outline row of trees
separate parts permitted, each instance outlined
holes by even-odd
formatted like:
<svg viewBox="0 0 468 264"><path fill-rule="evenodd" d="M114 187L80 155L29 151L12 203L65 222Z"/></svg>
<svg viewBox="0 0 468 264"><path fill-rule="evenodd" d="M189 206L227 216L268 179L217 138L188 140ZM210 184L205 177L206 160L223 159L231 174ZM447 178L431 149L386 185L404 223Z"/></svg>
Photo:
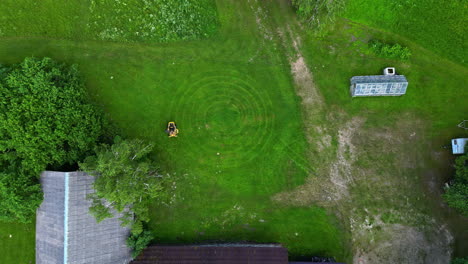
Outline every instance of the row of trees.
<svg viewBox="0 0 468 264"><path fill-rule="evenodd" d="M132 226L132 235L128 241L129 246L135 249L134 257L153 239L151 233L144 230L145 223L149 221L148 207L150 202L162 191L161 176L155 163L151 156L153 145L137 139L123 139L110 133L109 125L105 120L101 111L90 102L83 84L80 79L76 66L67 66L48 59L26 58L22 63L8 67L0 67L0 145L0 221L20 222L25 223L33 221L37 209L43 198L39 178L41 172L46 169L59 170L75 169L78 162L81 170L97 177L94 186L95 192L88 197L92 202L90 211L96 218L98 222L113 216L115 212L122 213L122 224Z"/></svg>

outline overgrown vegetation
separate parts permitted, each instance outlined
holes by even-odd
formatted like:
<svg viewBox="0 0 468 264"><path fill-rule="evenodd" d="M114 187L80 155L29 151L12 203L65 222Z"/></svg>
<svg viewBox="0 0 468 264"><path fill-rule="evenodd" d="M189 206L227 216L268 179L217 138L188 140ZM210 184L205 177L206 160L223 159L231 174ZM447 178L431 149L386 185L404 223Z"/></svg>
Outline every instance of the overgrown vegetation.
<svg viewBox="0 0 468 264"><path fill-rule="evenodd" d="M57 169L65 165L72 165L85 156L88 151L92 149L102 132L103 126L99 112L87 100L86 93L75 66L69 67L47 58L41 59L27 58L21 63L8 68L3 68L0 78L0 139L0 221L17 221L25 223L33 220L36 209L42 201L42 195L38 180L40 172L48 168Z"/></svg>
<svg viewBox="0 0 468 264"><path fill-rule="evenodd" d="M213 34L217 28L217 19L216 8L213 0L161 0L151 1L147 0L143 1L136 0L128 1L118 1L92 0L90 8L91 18L88 24L88 31L98 33L96 37L103 40L124 41L158 41L191 40L206 37Z"/></svg>
<svg viewBox="0 0 468 264"><path fill-rule="evenodd" d="M457 158L455 162L455 167L456 171L455 176L449 187L445 191L444 198L450 207L454 208L462 214L468 217L468 155L464 155Z"/></svg>
<svg viewBox="0 0 468 264"><path fill-rule="evenodd" d="M98 222L113 215L112 211L115 210L123 214L122 220L124 225L133 224L134 226L143 225L140 223L149 221L149 216L148 207L156 197L158 197L161 190L161 177L158 173L156 163L151 159L150 154L153 149L153 145L137 139L127 140L123 140L117 136L113 145L104 144L97 147L95 151L96 155L87 157L80 165L80 169L96 177L94 184L95 192L88 197L93 200L89 211L97 218Z"/></svg>
<svg viewBox="0 0 468 264"><path fill-rule="evenodd" d="M390 44L382 42L378 40L371 40L368 45L372 52L381 57L386 58L394 59L407 60L411 57L411 52L408 47L404 47L397 43L398 44Z"/></svg>
<svg viewBox="0 0 468 264"><path fill-rule="evenodd" d="M131 0L119 1L97 0L72 0L66 1L4 0L0 6L0 36L28 36L47 37L63 39L100 40L126 42L164 42L180 40L193 40L207 37L216 33L219 26L215 0Z"/></svg>
<svg viewBox="0 0 468 264"><path fill-rule="evenodd" d="M132 232L130 236L128 237L126 242L128 247L133 250L132 251L132 257L135 258L149 245L154 238L152 232L148 230L142 230L138 232L134 232L132 228Z"/></svg>
<svg viewBox="0 0 468 264"><path fill-rule="evenodd" d="M431 244L435 241L442 241L440 229L431 227L431 220L436 216L444 215L438 224L451 226L456 243L444 243L448 250L455 248L454 254L459 255L466 251L466 233L466 223L457 214L446 210L442 203L439 191L444 184L438 180L448 171L446 159L449 154L442 151L439 146L448 143L446 139L456 137L460 132L456 125L465 117L468 107L465 101L459 100L460 96L468 96L468 90L464 89L468 72L466 68L438 55L410 40L399 36L399 32L389 32L389 28L375 28L343 18L336 23L334 28L329 30L327 36L316 37L311 34L305 46L306 55L317 85L326 102L328 112L338 113L336 119L331 114L327 114L327 121L320 125L329 127L341 117L346 123L353 117L366 120L364 124L352 138L348 144L354 147L356 161L352 167L355 171L352 175L350 212L346 215L353 221L352 228L356 258L361 255L367 263L394 263L394 257L384 261L385 256L390 257L396 252L398 259L404 259L403 254L411 258L410 251L415 257L414 251L391 248L382 249L381 245L390 241L389 237L395 236L391 226L407 226L420 228L427 237L426 248L441 249L440 244ZM396 67L397 71L407 77L410 83L407 93L400 97L362 98L358 100L350 97L347 91L350 77L358 75L379 74L382 69L391 65ZM387 43L399 43L408 47L412 53L411 60L405 61L385 58L369 54L368 39L378 39ZM414 242L412 235L405 234L394 238L401 246L406 239L409 246ZM340 131L336 140L345 137L348 125L338 122L336 126ZM322 150L315 160L320 168L324 162L317 161L326 158ZM366 1L365 8L382 3L378 1ZM420 142L413 148L406 148L413 142ZM445 257L442 262L448 262L449 255L438 254ZM379 257L371 261L364 257L375 257ZM374 19L387 19L377 15ZM363 13L374 12L358 9ZM424 263L419 258L415 263ZM428 179L428 170L432 178ZM349 151L352 158L353 151Z"/></svg>
<svg viewBox="0 0 468 264"><path fill-rule="evenodd" d="M312 27L316 29L320 29L334 22L337 16L344 8L345 4L345 0L292 0L292 3L295 8L297 13L300 18Z"/></svg>
<svg viewBox="0 0 468 264"><path fill-rule="evenodd" d="M468 257L464 257L466 258L456 258L452 260L450 264L468 264Z"/></svg>

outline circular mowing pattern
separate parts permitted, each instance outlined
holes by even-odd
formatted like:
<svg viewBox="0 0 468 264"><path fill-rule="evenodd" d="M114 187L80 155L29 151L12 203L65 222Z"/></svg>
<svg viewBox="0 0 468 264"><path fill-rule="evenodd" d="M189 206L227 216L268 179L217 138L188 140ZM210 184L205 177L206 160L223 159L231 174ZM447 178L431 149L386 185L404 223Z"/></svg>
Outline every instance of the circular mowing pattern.
<svg viewBox="0 0 468 264"><path fill-rule="evenodd" d="M180 87L170 108L172 115L181 131L180 137L185 145L184 150L185 155L192 155L196 161L206 165L213 166L221 163L223 167L235 167L252 160L263 153L266 145L270 142L273 123L272 101L265 90L257 89L251 79L236 72L225 71L200 75L193 78L193 82L187 81L187 85Z"/></svg>

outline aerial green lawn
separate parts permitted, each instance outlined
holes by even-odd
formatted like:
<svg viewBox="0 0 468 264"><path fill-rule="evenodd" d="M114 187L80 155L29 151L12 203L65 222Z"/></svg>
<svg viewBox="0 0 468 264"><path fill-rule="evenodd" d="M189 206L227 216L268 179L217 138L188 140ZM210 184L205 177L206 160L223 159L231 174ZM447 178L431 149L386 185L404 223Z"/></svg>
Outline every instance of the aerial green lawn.
<svg viewBox="0 0 468 264"><path fill-rule="evenodd" d="M65 63L78 65L92 100L103 109L107 116L124 136L142 138L155 143L155 155L165 176L166 190L151 208L152 219L148 225L155 233L155 243L268 242L283 243L293 257L305 255L332 256L341 261L350 261L349 232L327 209L314 206L286 206L273 202L271 198L278 193L294 189L319 170L324 157L308 157L300 99L296 94L289 62L285 54L290 47L283 47L279 35L265 36L264 27L275 33L277 24L293 20L293 11L281 1L260 4L256 1L198 1L197 16L186 26L172 32L169 27L146 24L152 16L168 23L160 9L144 8L146 14L140 16L139 8L125 8L115 1L61 1L7 0L0 3L0 64L18 63L28 56L49 57ZM372 1L352 0L345 12L346 21L340 19L336 28L319 37L304 31L298 32L304 39L302 52L314 75L314 79L325 100L325 111L366 117L366 127L393 126L401 115L410 113L422 120L429 133L423 137L426 142L442 142L458 133L456 125L468 110L466 84L467 69L459 63L466 56L461 50L458 9L448 6L455 17L453 31L436 28L427 28L417 8L410 8L412 16L393 11L397 3L388 7L382 2L371 5ZM349 78L354 75L379 74L385 66L396 66L398 71L406 75L410 83L407 95L396 98L349 98ZM26 263L34 258L34 225L2 224L0 228L0 263ZM369 53L365 41L374 38L408 46L414 55L408 62L379 58ZM389 199L378 200L363 195L356 203L357 208L394 207ZM176 121L180 131L179 138L168 138L164 131L168 121ZM383 164L386 157L395 158L397 153L372 157ZM375 11L364 13L360 5L371 6ZM435 8L426 12L441 20ZM416 196L411 198L422 204L428 202ZM418 150L427 151L425 143L417 146ZM414 173L413 183L418 185L418 176ZM291 26L292 31L300 31L300 27ZM441 34L439 42L432 41ZM267 9L268 15L258 12ZM186 39L182 41L169 42L175 39Z"/></svg>
<svg viewBox="0 0 468 264"><path fill-rule="evenodd" d="M466 38L466 29L468 25L466 18L466 13L467 5L466 1L448 1L426 0L417 1L397 0L393 1L377 0L373 1L365 0L351 0L347 2L347 6L343 16L353 21L381 29L382 31L392 32L407 38L424 47L431 50L435 53L443 56L462 64L466 66L468 53Z"/></svg>
<svg viewBox="0 0 468 264"><path fill-rule="evenodd" d="M24 264L34 263L35 259L35 254L34 250L35 244L35 223L29 224L6 223L0 222L0 262L3 263L26 263Z"/></svg>
<svg viewBox="0 0 468 264"><path fill-rule="evenodd" d="M75 26L73 13L84 7L77 4L54 7L52 1L40 14L38 28L28 28L38 22L30 17L35 9L19 9L24 19L13 23L24 31L7 31L0 43L1 64L17 63L27 56L47 56L62 62L78 64L91 98L99 105L124 136L143 138L155 143L155 154L166 177L166 191L152 208L152 220L148 226L154 231L157 243L178 243L235 242L246 241L268 243L281 243L289 249L291 256L308 255L332 256L343 260L348 254L340 224L324 209L311 205L307 207L288 207L273 203L270 197L279 192L289 190L303 183L308 174L313 171L305 157L306 147L300 108L290 72L290 67L277 38L267 40L259 29L255 12L259 9L256 2L250 4L236 1L217 1L217 9L220 26L211 38L194 41L146 44L128 43L137 40L124 37L117 42L99 42L85 31L82 36ZM0 256L0 263L6 263L24 253L33 254L34 247L11 250ZM164 131L169 120L177 122L180 131L179 138L168 138ZM18 7L13 0L2 6L2 12L8 12ZM55 24L53 16L65 19L64 23ZM269 20L264 20L264 27L270 27ZM42 28L50 29L42 35ZM32 1L21 1L32 5ZM152 42L150 38L141 42Z"/></svg>

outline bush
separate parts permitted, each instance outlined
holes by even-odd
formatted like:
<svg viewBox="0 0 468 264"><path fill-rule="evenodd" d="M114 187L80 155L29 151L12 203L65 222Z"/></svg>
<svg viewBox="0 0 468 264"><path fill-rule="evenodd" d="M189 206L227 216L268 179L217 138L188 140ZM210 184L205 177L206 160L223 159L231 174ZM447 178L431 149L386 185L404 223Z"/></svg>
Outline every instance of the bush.
<svg viewBox="0 0 468 264"><path fill-rule="evenodd" d="M455 164L456 173L452 184L447 188L445 193L443 196L449 206L455 209L463 215L468 216L468 154L456 159Z"/></svg>
<svg viewBox="0 0 468 264"><path fill-rule="evenodd" d="M450 264L468 264L468 257L464 257L466 258L456 258L452 260Z"/></svg>
<svg viewBox="0 0 468 264"><path fill-rule="evenodd" d="M344 8L345 4L344 0L292 0L292 3L295 8L298 15L300 19L301 19L310 25L316 27L320 29L329 23L333 23L336 17Z"/></svg>
<svg viewBox="0 0 468 264"><path fill-rule="evenodd" d="M132 257L135 258L146 248L153 239L153 234L149 231L146 230L138 234L131 234L127 239L127 245L131 250L132 248Z"/></svg>
<svg viewBox="0 0 468 264"><path fill-rule="evenodd" d="M58 169L62 166L74 164L92 150L102 132L102 125L100 113L88 102L84 87L78 75L78 69L74 66L69 67L56 62L49 58L40 59L32 58L26 58L23 62L10 68L3 67L0 71L0 134L0 198L0 218L4 220L19 221L23 222L32 220L37 207L42 199L38 178L41 172L47 168Z"/></svg>
<svg viewBox="0 0 468 264"><path fill-rule="evenodd" d="M399 44L395 44L393 45L381 42L377 40L373 40L369 42L369 46L372 51L377 55L381 57L393 59L407 60L411 57L411 53L408 47L404 47Z"/></svg>

